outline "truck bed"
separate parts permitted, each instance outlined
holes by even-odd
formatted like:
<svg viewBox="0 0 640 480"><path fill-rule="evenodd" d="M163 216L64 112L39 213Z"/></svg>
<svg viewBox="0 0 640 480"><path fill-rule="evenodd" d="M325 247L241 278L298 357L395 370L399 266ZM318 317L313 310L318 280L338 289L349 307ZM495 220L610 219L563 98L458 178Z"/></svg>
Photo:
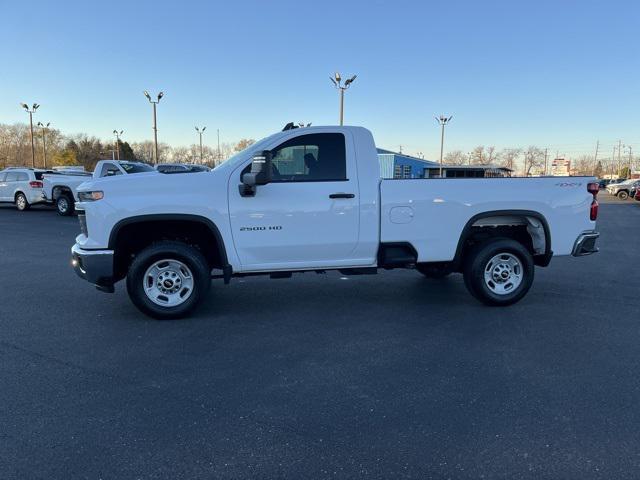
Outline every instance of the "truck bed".
<svg viewBox="0 0 640 480"><path fill-rule="evenodd" d="M595 229L595 223L590 220L590 208L593 197L587 190L587 184L596 180L591 177L543 177L539 178L429 179L386 179L381 181L381 239L383 243L405 242L410 239L418 254L418 262L450 261L454 258L458 241L465 227L481 214L486 217L492 212L504 215L511 213L538 212L548 225L553 242L552 249L555 255L570 255L577 237L581 232Z"/></svg>

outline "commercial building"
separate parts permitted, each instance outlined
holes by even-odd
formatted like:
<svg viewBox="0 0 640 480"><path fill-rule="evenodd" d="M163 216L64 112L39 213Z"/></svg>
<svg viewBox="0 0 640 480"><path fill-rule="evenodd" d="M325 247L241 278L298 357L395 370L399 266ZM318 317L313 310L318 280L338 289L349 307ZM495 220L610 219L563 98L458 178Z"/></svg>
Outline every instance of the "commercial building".
<svg viewBox="0 0 640 480"><path fill-rule="evenodd" d="M438 178L440 175L440 166L439 162L430 161L400 153L378 148L378 157L379 161L381 178L393 179L394 178ZM442 176L445 178L476 178L499 177L507 177L511 176L512 170L506 168L493 165L445 165L442 166Z"/></svg>

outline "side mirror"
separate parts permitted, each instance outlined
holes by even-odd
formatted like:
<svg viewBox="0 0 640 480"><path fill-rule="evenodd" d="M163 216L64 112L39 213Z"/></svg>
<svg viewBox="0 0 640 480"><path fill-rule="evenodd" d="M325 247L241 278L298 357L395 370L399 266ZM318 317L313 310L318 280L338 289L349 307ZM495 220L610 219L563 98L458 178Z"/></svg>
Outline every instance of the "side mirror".
<svg viewBox="0 0 640 480"><path fill-rule="evenodd" d="M254 196L256 191L256 186L261 185L265 185L271 182L273 170L272 165L272 154L270 150L265 150L255 154L252 159L250 172L246 173L242 175L242 183L239 187L241 196Z"/></svg>

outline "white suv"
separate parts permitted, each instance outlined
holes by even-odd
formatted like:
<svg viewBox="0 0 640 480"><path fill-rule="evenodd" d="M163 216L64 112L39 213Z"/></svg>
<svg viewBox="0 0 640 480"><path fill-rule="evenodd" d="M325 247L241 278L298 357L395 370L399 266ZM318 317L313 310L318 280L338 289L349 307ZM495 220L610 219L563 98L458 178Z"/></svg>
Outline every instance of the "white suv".
<svg viewBox="0 0 640 480"><path fill-rule="evenodd" d="M44 202L43 193L43 185L42 176L45 170L34 169L30 168L20 168L10 167L0 171L0 202L10 202L15 204L17 209L21 211L27 210L32 204Z"/></svg>

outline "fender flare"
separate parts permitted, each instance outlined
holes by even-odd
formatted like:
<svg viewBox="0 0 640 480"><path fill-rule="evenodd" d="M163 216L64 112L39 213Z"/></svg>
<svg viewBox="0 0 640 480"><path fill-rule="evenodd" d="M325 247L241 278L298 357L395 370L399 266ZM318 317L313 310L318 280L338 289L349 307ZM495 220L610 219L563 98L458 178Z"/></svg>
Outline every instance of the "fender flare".
<svg viewBox="0 0 640 480"><path fill-rule="evenodd" d="M544 229L545 243L545 253L541 255L536 256L535 263L540 266L547 266L550 262L553 252L551 248L551 235L549 225L545 217L539 212L528 210L493 210L480 213L473 216L466 223L460 235L456 249L455 256L453 262L457 268L462 262L462 257L464 245L469 236L474 223L483 218L498 216L515 216L532 217L540 221Z"/></svg>
<svg viewBox="0 0 640 480"><path fill-rule="evenodd" d="M218 248L223 268L229 268L229 266L224 240L218 228L213 221L203 216L190 214L148 214L129 217L121 220L116 223L111 230L108 243L108 248L112 250L115 249L116 243L120 230L125 226L133 224L155 221L162 221L183 220L206 225L215 237L218 244Z"/></svg>

